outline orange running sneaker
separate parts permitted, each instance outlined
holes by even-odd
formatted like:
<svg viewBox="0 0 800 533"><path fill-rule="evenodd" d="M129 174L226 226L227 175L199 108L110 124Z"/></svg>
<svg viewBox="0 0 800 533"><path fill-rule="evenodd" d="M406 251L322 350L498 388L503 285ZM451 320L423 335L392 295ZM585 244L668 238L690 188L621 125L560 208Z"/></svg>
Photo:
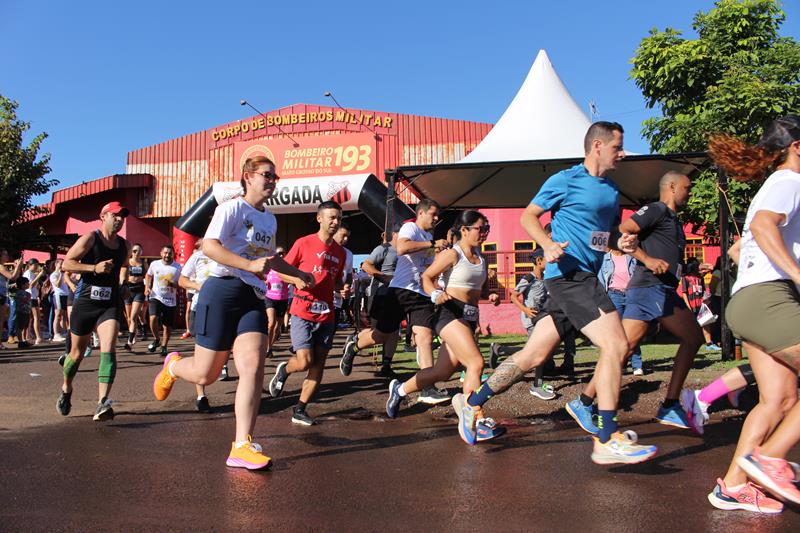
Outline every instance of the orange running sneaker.
<svg viewBox="0 0 800 533"><path fill-rule="evenodd" d="M154 379L153 386L153 391L156 399L163 402L169 395L173 385L177 378L173 377L169 372L171 364L180 360L181 356L176 352L171 352L166 356L161 370Z"/></svg>
<svg viewBox="0 0 800 533"><path fill-rule="evenodd" d="M270 457L263 454L261 446L259 444L252 442L252 438L249 434L247 438L247 443L237 448L235 441L232 445L230 454L226 462L227 466L232 467L245 468L251 470L255 470L269 468L272 462Z"/></svg>

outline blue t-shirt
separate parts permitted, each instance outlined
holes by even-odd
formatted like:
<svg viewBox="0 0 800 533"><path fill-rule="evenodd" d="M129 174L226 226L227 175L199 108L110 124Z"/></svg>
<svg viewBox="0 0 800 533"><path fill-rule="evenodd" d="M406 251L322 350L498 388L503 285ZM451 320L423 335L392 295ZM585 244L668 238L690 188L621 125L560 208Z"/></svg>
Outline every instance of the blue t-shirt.
<svg viewBox="0 0 800 533"><path fill-rule="evenodd" d="M569 241L564 253L557 263L547 263L545 270L544 279L556 278L577 270L597 274L601 268L603 256L608 249L608 243L611 229L619 224L618 188L610 179L590 175L582 163L551 176L530 203L552 212L552 239L556 242Z"/></svg>

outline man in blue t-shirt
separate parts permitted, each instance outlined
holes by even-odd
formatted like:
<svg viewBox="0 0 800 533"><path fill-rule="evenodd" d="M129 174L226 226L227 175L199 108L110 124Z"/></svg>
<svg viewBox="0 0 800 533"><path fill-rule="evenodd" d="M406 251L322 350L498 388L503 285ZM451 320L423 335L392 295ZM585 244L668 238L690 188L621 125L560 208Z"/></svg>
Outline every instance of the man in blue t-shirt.
<svg viewBox="0 0 800 533"><path fill-rule="evenodd" d="M472 414L492 396L507 389L521 378L527 371L544 363L569 329L574 328L586 335L601 351L595 372L599 410L599 431L594 440L592 459L597 464L636 463L647 460L656 453L656 447L638 445L629 433L617 432L616 412L621 380L621 361L628 352L628 343L620 318L597 277L603 257L609 245L629 253L635 250L637 243L636 236L620 233L618 228L619 218L618 189L606 176L624 156L623 145L623 129L618 123L596 122L588 130L584 139L585 158L583 163L555 174L548 179L522 215L521 224L535 241L541 245L547 262L544 279L550 298L547 305L548 316L538 321L525 346L501 364L487 382L467 398L466 405L458 414L465 431L474 426ZM552 213L552 238L548 237L538 218L548 211Z"/></svg>

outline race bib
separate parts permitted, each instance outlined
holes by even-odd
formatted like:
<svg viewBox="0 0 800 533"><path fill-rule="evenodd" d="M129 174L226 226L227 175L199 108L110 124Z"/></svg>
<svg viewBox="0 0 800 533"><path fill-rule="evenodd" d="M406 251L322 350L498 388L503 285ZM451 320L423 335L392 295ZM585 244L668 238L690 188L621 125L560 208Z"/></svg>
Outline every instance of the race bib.
<svg viewBox="0 0 800 533"><path fill-rule="evenodd" d="M593 250L606 253L608 250L608 243L610 235L610 232L593 231L590 236L589 247Z"/></svg>
<svg viewBox="0 0 800 533"><path fill-rule="evenodd" d="M309 310L310 313L319 314L326 314L330 312L330 308L327 302L321 301L315 301L310 304Z"/></svg>
<svg viewBox="0 0 800 533"><path fill-rule="evenodd" d="M97 301L109 301L111 298L112 289L109 287L95 286L91 286L90 291L90 299Z"/></svg>
<svg viewBox="0 0 800 533"><path fill-rule="evenodd" d="M463 310L463 318L468 321L477 322L479 318L479 308L476 306L468 304L465 304Z"/></svg>
<svg viewBox="0 0 800 533"><path fill-rule="evenodd" d="M275 292L279 292L283 290L284 286L283 287L283 283L271 283L270 286L270 290Z"/></svg>

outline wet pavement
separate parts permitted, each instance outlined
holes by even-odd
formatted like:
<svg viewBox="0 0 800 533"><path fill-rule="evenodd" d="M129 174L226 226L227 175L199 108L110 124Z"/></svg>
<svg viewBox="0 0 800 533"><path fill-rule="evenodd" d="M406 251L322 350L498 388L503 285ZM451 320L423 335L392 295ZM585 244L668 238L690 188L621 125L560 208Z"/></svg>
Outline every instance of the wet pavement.
<svg viewBox="0 0 800 533"><path fill-rule="evenodd" d="M468 447L459 439L450 408L407 403L396 421L385 418L386 383L372 375L372 361L360 359L349 379L338 375L338 358L331 358L319 398L308 410L318 421L312 428L293 425L289 417L302 378L290 376L285 397L264 400L254 437L276 461L271 471L255 473L225 467L233 431L232 401L235 381L214 384L207 389L215 414L196 413L192 386L179 382L167 402L152 401L150 387L161 357L120 351L113 420L102 424L91 420L96 400L96 356L85 360L75 384L72 414L64 419L54 409L61 375L55 347L38 347L22 352L0 351L0 530L7 531L315 531L478 531L800 531L800 510L790 507L777 517L715 510L705 499L716 478L724 473L741 426L741 413L715 413L704 438L647 421L662 386L657 373L645 381L625 381L626 390L636 389L635 402L620 414L624 426L639 432L640 440L659 445L659 455L651 462L635 466L599 467L590 461L591 440L561 410L576 383L557 383L563 398L546 404L528 395L525 383L489 403L487 412L509 426L509 433L495 442ZM446 385L454 394L459 384L453 380ZM268 375L280 358L268 361Z"/></svg>

